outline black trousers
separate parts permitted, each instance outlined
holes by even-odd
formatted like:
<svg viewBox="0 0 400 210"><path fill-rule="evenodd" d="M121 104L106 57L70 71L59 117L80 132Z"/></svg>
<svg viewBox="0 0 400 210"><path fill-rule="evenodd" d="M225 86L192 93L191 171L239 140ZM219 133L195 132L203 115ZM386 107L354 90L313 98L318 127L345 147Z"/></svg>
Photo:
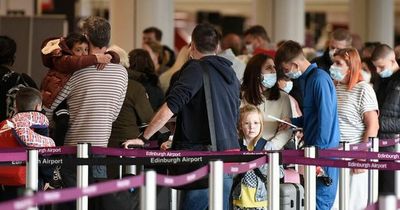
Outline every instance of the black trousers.
<svg viewBox="0 0 400 210"><path fill-rule="evenodd" d="M379 194L394 194L395 189L394 188L395 184L395 180L394 171L382 170L381 171L380 169L378 178L379 180ZM379 150L381 152L395 152L395 146L391 146L387 147L380 147ZM383 160L380 162L384 162Z"/></svg>

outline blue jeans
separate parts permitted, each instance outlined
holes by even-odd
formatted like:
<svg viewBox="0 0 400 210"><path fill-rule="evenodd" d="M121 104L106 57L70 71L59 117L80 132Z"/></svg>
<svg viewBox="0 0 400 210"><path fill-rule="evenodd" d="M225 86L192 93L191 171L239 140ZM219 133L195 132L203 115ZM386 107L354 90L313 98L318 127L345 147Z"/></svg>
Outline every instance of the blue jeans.
<svg viewBox="0 0 400 210"><path fill-rule="evenodd" d="M317 210L330 210L332 207L335 200L337 190L338 182L339 169L338 168L328 167L323 167L323 169L327 175L331 178L332 178L332 184L329 186L325 186L321 181L317 179L316 186L316 204Z"/></svg>
<svg viewBox="0 0 400 210"><path fill-rule="evenodd" d="M183 192L183 196L181 201L181 205L180 209L183 210L204 210L208 208L209 194L209 189L207 188L208 189L190 190L184 190ZM230 204L230 194L233 182L233 180L232 175L224 174L223 183L223 210L229 210Z"/></svg>

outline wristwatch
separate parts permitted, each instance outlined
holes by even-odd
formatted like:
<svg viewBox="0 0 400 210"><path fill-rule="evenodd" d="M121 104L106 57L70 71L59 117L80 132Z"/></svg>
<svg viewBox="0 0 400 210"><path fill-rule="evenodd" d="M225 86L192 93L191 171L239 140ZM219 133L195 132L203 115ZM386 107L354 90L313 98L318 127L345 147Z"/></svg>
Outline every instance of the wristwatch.
<svg viewBox="0 0 400 210"><path fill-rule="evenodd" d="M145 142L149 140L144 137L144 132L141 132L137 138L140 139Z"/></svg>

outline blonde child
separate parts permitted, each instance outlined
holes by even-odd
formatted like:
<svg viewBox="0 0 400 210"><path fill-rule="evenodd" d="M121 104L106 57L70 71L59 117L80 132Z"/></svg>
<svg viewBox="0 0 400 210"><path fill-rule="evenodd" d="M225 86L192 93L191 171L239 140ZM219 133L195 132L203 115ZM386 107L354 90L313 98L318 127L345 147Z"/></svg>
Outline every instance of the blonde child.
<svg viewBox="0 0 400 210"><path fill-rule="evenodd" d="M267 165L261 166L263 167L248 171L235 177L232 194L233 210L267 210L267 194L266 183ZM256 106L250 105L245 105L240 110L239 123L238 128L240 137L239 141L242 151L255 151L270 150L274 147L272 143L262 138L263 124L263 113ZM281 177L283 176L282 169L281 171Z"/></svg>

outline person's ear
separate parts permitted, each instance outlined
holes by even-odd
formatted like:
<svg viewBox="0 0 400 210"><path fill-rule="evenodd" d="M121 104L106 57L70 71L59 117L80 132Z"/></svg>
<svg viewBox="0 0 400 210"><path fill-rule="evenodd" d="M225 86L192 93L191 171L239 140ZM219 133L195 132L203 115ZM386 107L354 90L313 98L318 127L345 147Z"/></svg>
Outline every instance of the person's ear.
<svg viewBox="0 0 400 210"><path fill-rule="evenodd" d="M35 106L35 111L40 111L38 112L42 111L42 103L38 104Z"/></svg>

